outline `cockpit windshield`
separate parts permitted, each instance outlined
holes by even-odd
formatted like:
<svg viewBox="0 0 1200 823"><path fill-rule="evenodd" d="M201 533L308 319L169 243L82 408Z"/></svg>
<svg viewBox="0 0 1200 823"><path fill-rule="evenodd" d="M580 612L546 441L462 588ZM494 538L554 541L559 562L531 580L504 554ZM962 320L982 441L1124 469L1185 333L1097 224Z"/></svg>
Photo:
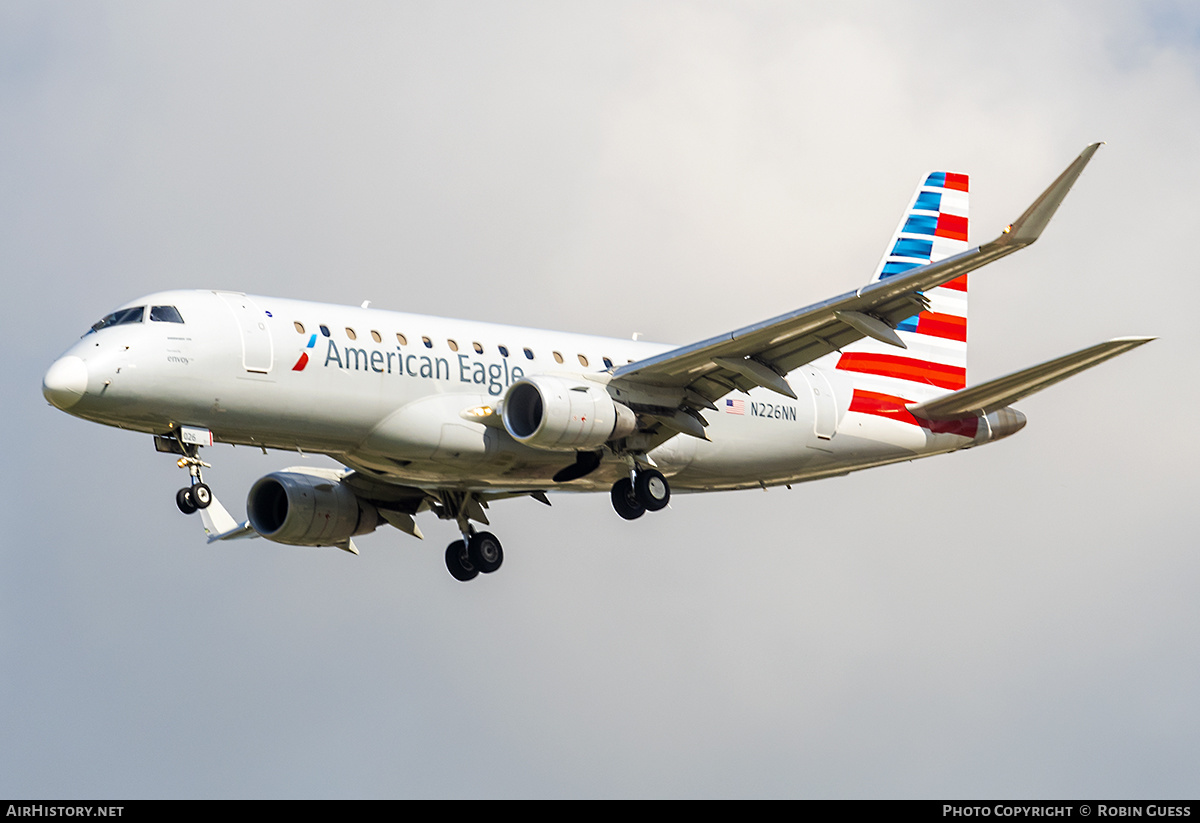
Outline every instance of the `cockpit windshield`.
<svg viewBox="0 0 1200 823"><path fill-rule="evenodd" d="M178 310L173 306L152 306L150 313L150 321L178 323L182 324L184 321Z"/></svg>
<svg viewBox="0 0 1200 823"><path fill-rule="evenodd" d="M142 323L145 307L141 307L129 308L116 311L106 316L96 323L92 325L90 332L95 332L112 326L136 323Z"/></svg>
<svg viewBox="0 0 1200 823"><path fill-rule="evenodd" d="M107 315L91 327L88 334L113 326L137 323L142 323L146 312L146 306L122 309ZM183 324L184 320L175 306L151 306L149 313L149 320L155 322L163 322Z"/></svg>

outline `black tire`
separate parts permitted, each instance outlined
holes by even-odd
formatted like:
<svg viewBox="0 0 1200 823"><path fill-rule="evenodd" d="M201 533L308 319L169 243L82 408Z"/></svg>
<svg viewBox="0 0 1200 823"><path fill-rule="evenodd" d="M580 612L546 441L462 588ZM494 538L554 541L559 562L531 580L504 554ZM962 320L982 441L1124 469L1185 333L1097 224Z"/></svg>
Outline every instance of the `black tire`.
<svg viewBox="0 0 1200 823"><path fill-rule="evenodd" d="M649 511L659 511L668 505L670 498L670 486L662 473L653 469L645 469L637 472L634 487L635 494L639 502Z"/></svg>
<svg viewBox="0 0 1200 823"><path fill-rule="evenodd" d="M627 478L622 478L613 485L611 492L612 503L615 510L623 519L634 520L642 516L646 512L646 507L638 498L634 491L633 483Z"/></svg>
<svg viewBox="0 0 1200 823"><path fill-rule="evenodd" d="M478 571L470 562L463 541L459 540L450 544L446 550L445 559L447 569L454 578L460 581L465 582L472 580L478 575Z"/></svg>
<svg viewBox="0 0 1200 823"><path fill-rule="evenodd" d="M205 509L211 504L213 497L210 487L203 483L199 483L190 488L192 502L197 509Z"/></svg>
<svg viewBox="0 0 1200 823"><path fill-rule="evenodd" d="M500 542L495 535L489 532L479 532L471 536L468 548L468 556L472 565L481 573L489 574L497 570L503 562L503 551Z"/></svg>
<svg viewBox="0 0 1200 823"><path fill-rule="evenodd" d="M197 507L193 499L191 488L184 487L178 490L176 497L176 502L179 509L182 513L189 515L197 512Z"/></svg>

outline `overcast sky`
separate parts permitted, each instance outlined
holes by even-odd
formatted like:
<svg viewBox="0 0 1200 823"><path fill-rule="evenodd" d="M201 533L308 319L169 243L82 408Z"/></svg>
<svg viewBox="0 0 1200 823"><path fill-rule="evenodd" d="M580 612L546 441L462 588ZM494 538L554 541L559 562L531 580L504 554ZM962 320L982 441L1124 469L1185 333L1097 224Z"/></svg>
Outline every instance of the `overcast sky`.
<svg viewBox="0 0 1200 823"><path fill-rule="evenodd" d="M1200 558L1196 496L1197 228L1200 224L1200 11L1194 2L518 3L6 2L0 8L0 254L6 293L0 560L0 796L94 797L499 796L1194 797L1200 771ZM442 554L454 525L423 520L424 543L390 529L360 540L361 556L247 540L210 548L172 499L187 477L144 436L79 421L45 404L39 386L44 369L100 316L140 294L173 287L220 288L618 336L688 343L841 293L866 282L919 177L934 168L971 174L973 243L991 239L1092 140L1102 147L1038 245L971 276L970 381L979 381L1119 335L1156 334L1162 339L1018 404L1031 421L1019 436L985 448L781 490L675 497L668 511L627 524L601 495L515 501L491 509L507 558L502 572L464 586L446 574ZM217 446L206 477L236 516L252 481L299 458Z"/></svg>

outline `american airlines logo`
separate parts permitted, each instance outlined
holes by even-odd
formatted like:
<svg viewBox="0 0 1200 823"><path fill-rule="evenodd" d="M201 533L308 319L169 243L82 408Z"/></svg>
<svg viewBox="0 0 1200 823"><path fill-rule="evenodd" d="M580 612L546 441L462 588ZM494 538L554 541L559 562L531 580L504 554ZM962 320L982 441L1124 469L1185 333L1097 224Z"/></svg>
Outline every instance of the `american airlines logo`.
<svg viewBox="0 0 1200 823"><path fill-rule="evenodd" d="M309 362L308 354L306 350L302 350L299 359L292 369L294 371L303 371ZM316 334L312 334L310 337L305 349L311 349L315 347L316 339Z"/></svg>

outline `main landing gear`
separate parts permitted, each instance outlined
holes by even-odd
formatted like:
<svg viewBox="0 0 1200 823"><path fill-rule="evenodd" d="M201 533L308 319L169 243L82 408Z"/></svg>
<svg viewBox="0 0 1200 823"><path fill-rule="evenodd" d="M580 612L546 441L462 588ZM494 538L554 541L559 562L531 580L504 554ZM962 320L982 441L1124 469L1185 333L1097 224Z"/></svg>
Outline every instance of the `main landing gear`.
<svg viewBox="0 0 1200 823"><path fill-rule="evenodd" d="M666 507L670 499L670 487L664 475L655 469L641 468L632 472L632 477L623 478L614 484L611 491L611 497L614 508L621 517L627 520L633 520L640 517L647 511L658 511Z"/></svg>
<svg viewBox="0 0 1200 823"><path fill-rule="evenodd" d="M499 540L491 532L474 532L468 536L466 540L459 540L452 543L447 548L445 558L448 571L456 579L463 582L472 580L480 573L489 574L499 569L503 561L503 550Z"/></svg>
<svg viewBox="0 0 1200 823"><path fill-rule="evenodd" d="M457 522L462 539L455 541L448 546L445 555L446 568L454 578L463 582L473 580L479 573L490 574L499 569L503 561L503 550L499 540L493 533L477 531L470 521L475 521L487 525L488 521L483 504L470 492L447 491L439 492L440 504L437 510L440 519L452 519Z"/></svg>

